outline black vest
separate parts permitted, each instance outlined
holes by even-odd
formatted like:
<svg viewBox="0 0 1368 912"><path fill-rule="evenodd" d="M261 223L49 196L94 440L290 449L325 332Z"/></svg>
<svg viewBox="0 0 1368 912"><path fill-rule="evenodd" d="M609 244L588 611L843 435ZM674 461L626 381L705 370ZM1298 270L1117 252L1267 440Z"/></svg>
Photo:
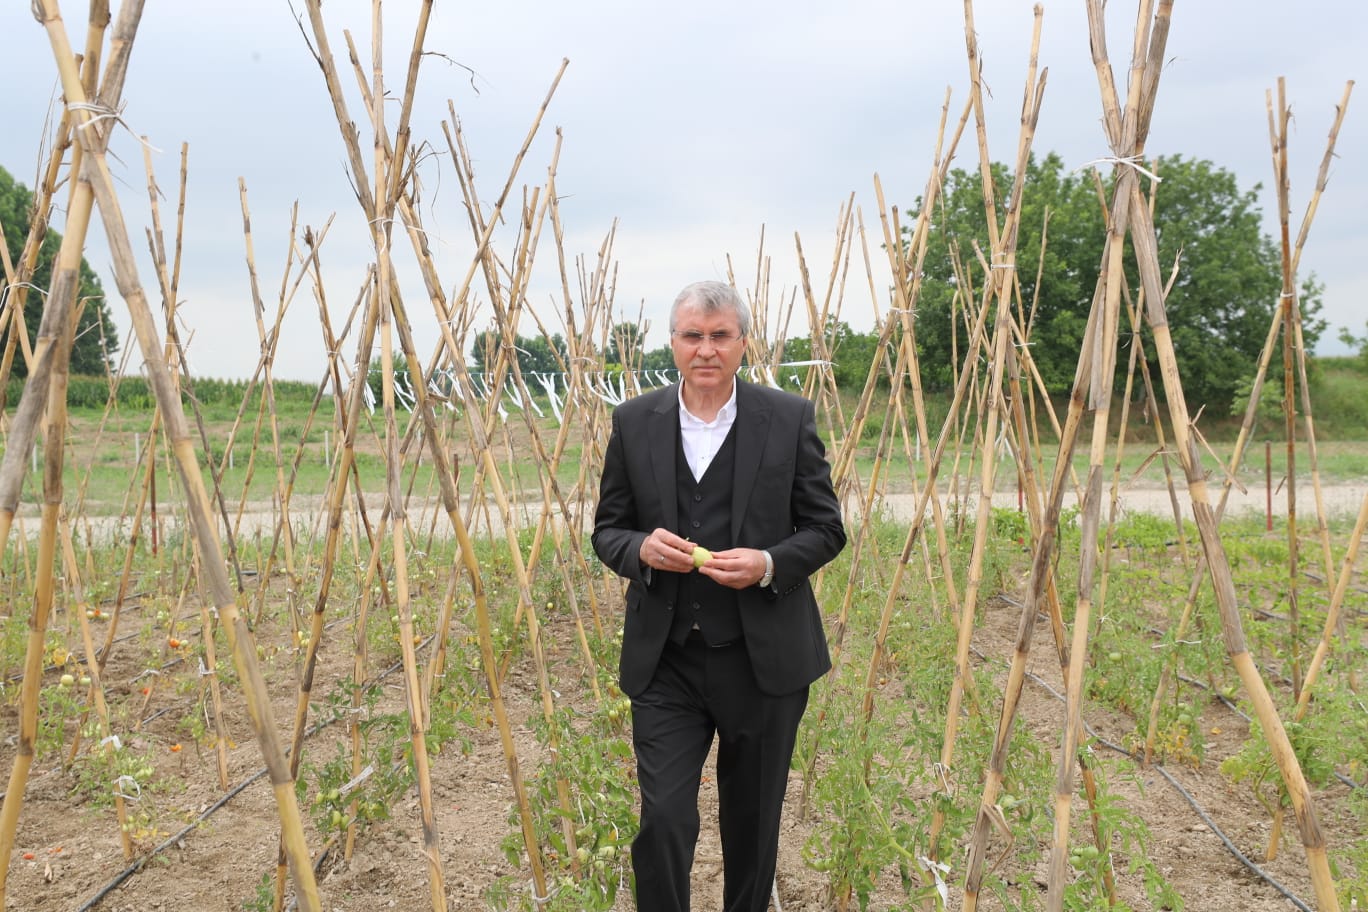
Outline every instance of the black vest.
<svg viewBox="0 0 1368 912"><path fill-rule="evenodd" d="M731 549L735 544L731 539L731 511L735 457L735 426L734 424L701 479L695 482L684 453L681 433L677 431L676 475L677 479L678 534L711 551ZM670 638L681 645L696 624L708 644L715 645L740 639L742 635L736 592L695 571L681 576Z"/></svg>

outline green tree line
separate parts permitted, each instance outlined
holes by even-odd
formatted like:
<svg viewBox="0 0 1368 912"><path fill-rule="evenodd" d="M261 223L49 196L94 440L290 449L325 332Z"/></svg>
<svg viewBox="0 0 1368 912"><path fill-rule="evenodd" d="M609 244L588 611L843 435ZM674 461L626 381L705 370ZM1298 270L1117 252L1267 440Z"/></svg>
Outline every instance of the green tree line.
<svg viewBox="0 0 1368 912"><path fill-rule="evenodd" d="M71 354L70 372L74 374L103 376L119 348L119 340L100 281L83 257L80 265L77 303L81 310ZM25 330L31 343L37 332L47 293L51 286L52 270L62 239L60 232L46 228L32 274L27 277L21 287L10 287L4 275L0 272L0 288L5 302L23 288L26 295L23 312ZM22 269L21 256L34 214L34 197L30 190L0 166L0 221L9 258L16 270ZM18 326L11 321L4 339L4 345L14 344L16 353L11 371L14 377L27 376L27 365L18 353Z"/></svg>
<svg viewBox="0 0 1368 912"><path fill-rule="evenodd" d="M1225 415L1249 386L1254 365L1281 297L1281 256L1275 240L1262 232L1256 187L1242 192L1234 174L1207 161L1172 156L1159 158L1152 167L1161 180L1154 201L1161 260L1176 266L1166 305L1187 398L1194 405ZM1050 393L1066 394L1073 377L1089 308L1098 282L1106 223L1100 200L1110 196L1109 178L1099 189L1091 172L1070 171L1056 154L1028 161L1016 263L1019 313L1029 322L1031 355ZM965 348L966 299L978 304L985 279L975 251L988 249L980 173L958 168L950 173L933 213L915 325L922 380L930 391L950 389ZM78 297L84 303L72 353L72 374L103 377L119 343L99 279L83 259ZM850 392L860 389L878 352L876 331L862 332L834 319L824 332L837 387ZM634 323L620 323L607 335L603 360L607 366L667 370L674 367L669 345L639 351L646 338ZM0 221L11 260L17 266L33 214L33 193L0 167ZM23 320L30 337L36 332L62 235L48 228L29 282ZM518 336L513 342L522 372L559 372L568 354L563 336ZM1299 287L1306 344L1313 349L1326 326L1319 318L1323 289L1311 275ZM485 331L471 345L469 366L476 373L491 369L504 342L497 332ZM73 395L103 404L108 388L103 381L73 386ZM809 360L813 348L808 337L786 342L786 360ZM1005 164L991 167L998 200L1005 199L1013 178ZM121 387L120 400L136 403L143 394L141 381L129 377ZM1368 365L1368 340L1343 331L1342 337ZM1139 287L1129 249L1125 258L1128 288ZM16 356L11 377L24 378L27 366ZM1140 337L1148 354L1153 353L1146 329ZM1128 327L1123 327L1124 344L1131 344ZM908 226L924 202L918 199ZM7 296L19 290L0 284Z"/></svg>
<svg viewBox="0 0 1368 912"><path fill-rule="evenodd" d="M103 410L112 398L120 408L135 410L149 410L156 406L155 396L145 377L127 376L121 378L112 392L109 378L84 375L74 375L69 378L67 402L72 409ZM249 381L197 378L182 386L181 401L189 410L192 399L202 406L212 406L236 409L248 394ZM307 406L315 396L316 386L309 382L276 380L272 386L278 402L292 401ZM11 377L5 387L5 400L10 408L18 403L23 387L23 378ZM254 387L253 395L260 395L260 384Z"/></svg>

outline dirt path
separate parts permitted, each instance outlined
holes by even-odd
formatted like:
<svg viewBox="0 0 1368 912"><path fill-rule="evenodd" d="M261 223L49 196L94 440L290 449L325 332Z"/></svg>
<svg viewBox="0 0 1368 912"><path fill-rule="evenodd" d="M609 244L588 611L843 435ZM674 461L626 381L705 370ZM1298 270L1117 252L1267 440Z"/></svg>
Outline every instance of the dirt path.
<svg viewBox="0 0 1368 912"><path fill-rule="evenodd" d="M1119 517L1127 512L1173 516L1175 500L1185 519L1192 519L1191 497L1183 487L1172 496L1167 488L1147 485L1123 486L1118 495ZM1263 489L1232 489L1228 498L1225 515L1230 518L1250 515L1284 517L1289 513L1286 490L1270 492ZM1328 519L1354 517L1368 493L1368 480L1321 485L1321 499ZM887 496L883 502L894 521L908 522L915 511L918 494L896 493ZM1317 512L1315 489L1309 484L1298 486L1296 497L1296 514L1304 520L1313 519ZM1015 510L1019 505L1018 493L1015 489L994 493L993 507ZM1063 503L1064 510L1077 508L1079 501L1076 490L1065 492ZM977 509L977 495L976 491L960 495L969 510ZM1214 507L1221 496L1220 486L1208 488L1208 497ZM1110 489L1104 491L1103 514L1110 510Z"/></svg>

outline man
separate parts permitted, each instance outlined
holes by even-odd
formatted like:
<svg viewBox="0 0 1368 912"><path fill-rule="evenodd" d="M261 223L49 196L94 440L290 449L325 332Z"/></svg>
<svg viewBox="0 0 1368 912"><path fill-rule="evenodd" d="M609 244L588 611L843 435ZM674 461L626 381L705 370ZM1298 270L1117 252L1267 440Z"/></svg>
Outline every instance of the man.
<svg viewBox="0 0 1368 912"><path fill-rule="evenodd" d="M594 550L605 563L628 581L619 686L632 699L633 737L641 796L641 829L631 848L639 912L685 912L689 907L690 871L699 830L698 793L702 769L715 736L726 912L765 912L775 872L781 812L794 742L811 683L831 668L822 620L808 577L842 550L846 536L810 400L737 379L750 327L750 312L734 288L721 282L698 282L683 289L670 312L671 346L681 382L622 403L613 415L593 533Z"/></svg>

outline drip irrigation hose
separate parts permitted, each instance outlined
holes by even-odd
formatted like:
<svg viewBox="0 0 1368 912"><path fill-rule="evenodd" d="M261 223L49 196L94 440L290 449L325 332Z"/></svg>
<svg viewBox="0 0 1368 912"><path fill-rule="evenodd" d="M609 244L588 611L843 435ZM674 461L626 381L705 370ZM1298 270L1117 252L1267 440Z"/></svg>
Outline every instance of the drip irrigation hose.
<svg viewBox="0 0 1368 912"><path fill-rule="evenodd" d="M1159 763L1148 767L1157 771L1182 796L1201 819L1221 841L1230 853L1254 874L1272 886L1301 912L1316 912L1239 850L1224 832L1206 812L1187 789ZM1131 752L1099 735L1085 720L1083 725L1088 734L1098 743L1134 761L1138 759ZM1048 683L1033 673L1027 672L1025 676L1032 680L1061 702L1065 702L1065 698Z"/></svg>
<svg viewBox="0 0 1368 912"><path fill-rule="evenodd" d="M167 849L181 842L183 838L239 794L268 773L268 767L262 767L240 783L203 811L190 823L155 847L148 854L137 859L102 887L74 912L87 912L97 906L105 897L133 875L139 872L148 862ZM342 712L318 722L305 732L306 739L346 717L347 712ZM371 683L378 683L403 666L401 661L392 665L375 677ZM315 872L321 867L331 845L325 847L314 864Z"/></svg>
<svg viewBox="0 0 1368 912"><path fill-rule="evenodd" d="M180 842L183 838L211 815L252 784L267 774L269 768L263 767L233 788L181 830L158 845L147 855L138 858L106 884L81 906L75 912L86 912L96 906L110 893L117 888L126 880L144 867L146 863L166 849Z"/></svg>

